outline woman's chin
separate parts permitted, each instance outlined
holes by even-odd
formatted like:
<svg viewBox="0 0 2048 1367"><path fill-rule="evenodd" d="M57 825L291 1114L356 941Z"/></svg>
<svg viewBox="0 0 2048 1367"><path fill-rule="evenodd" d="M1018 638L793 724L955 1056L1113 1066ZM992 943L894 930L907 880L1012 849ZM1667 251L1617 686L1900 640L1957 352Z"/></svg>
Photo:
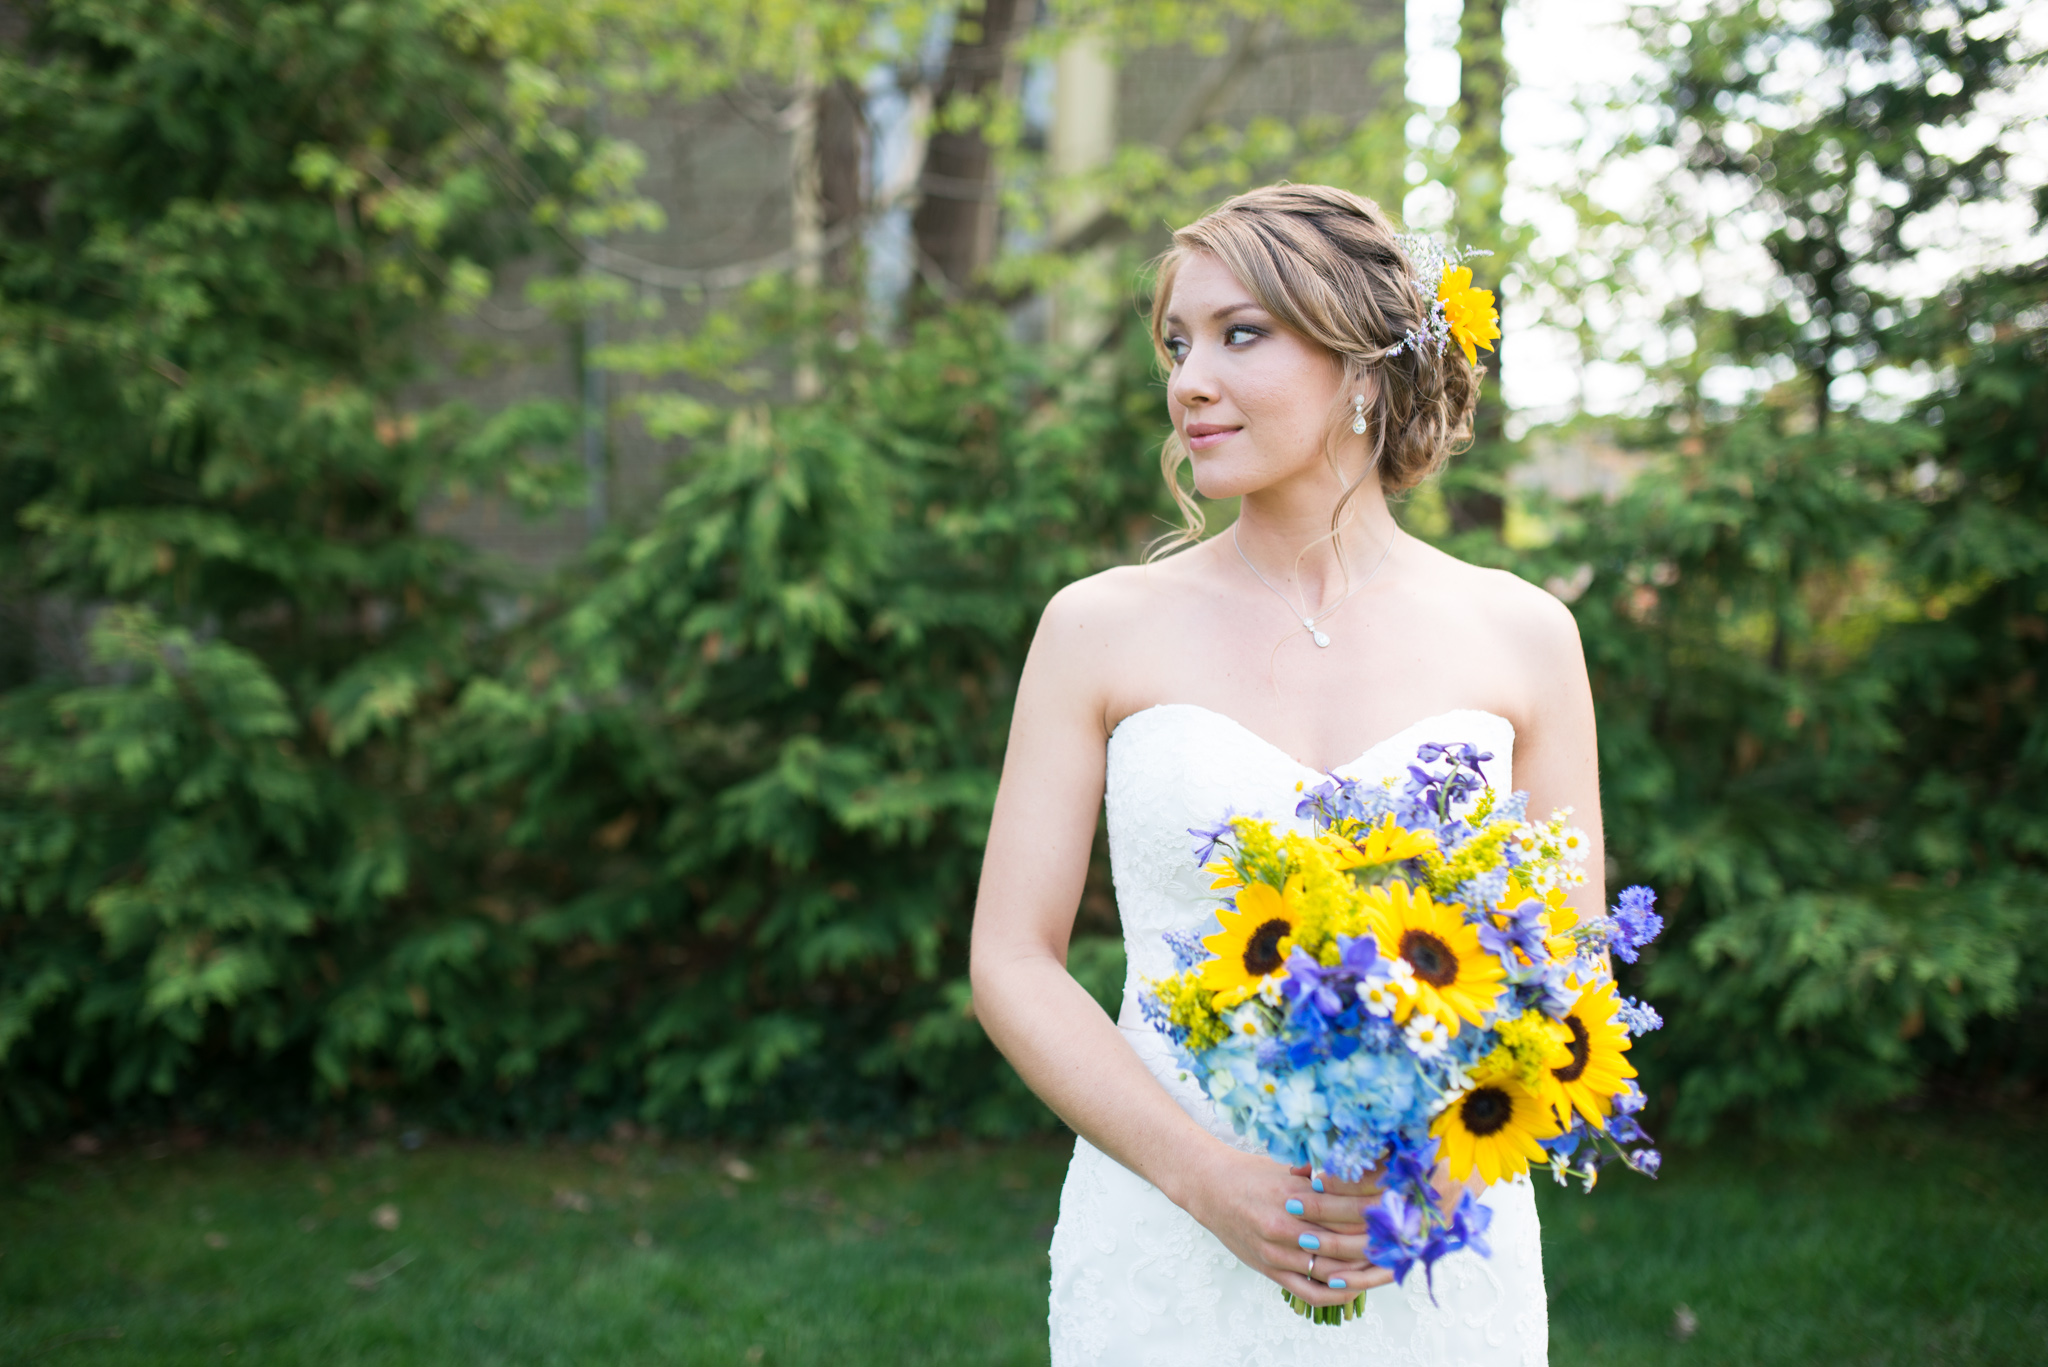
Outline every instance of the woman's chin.
<svg viewBox="0 0 2048 1367"><path fill-rule="evenodd" d="M1267 487L1275 481L1271 471L1245 468L1230 462L1216 461L1205 465L1198 457L1192 464L1192 481L1195 492L1205 500L1216 501L1239 498Z"/></svg>

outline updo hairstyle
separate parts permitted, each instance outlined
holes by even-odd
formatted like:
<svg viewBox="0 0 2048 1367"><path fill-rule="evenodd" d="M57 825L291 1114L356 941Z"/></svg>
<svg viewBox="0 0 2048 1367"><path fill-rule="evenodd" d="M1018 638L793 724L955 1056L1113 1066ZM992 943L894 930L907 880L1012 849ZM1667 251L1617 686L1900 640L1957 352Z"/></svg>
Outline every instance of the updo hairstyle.
<svg viewBox="0 0 2048 1367"><path fill-rule="evenodd" d="M1330 416L1325 449L1334 463L1335 445L1353 421L1352 394L1366 393L1370 461L1365 473L1347 487L1332 516L1333 532L1358 485L1374 474L1389 494L1409 490L1442 467L1451 454L1469 445L1481 373L1456 346L1413 345L1390 357L1384 353L1427 324L1426 309L1437 293L1435 280L1419 292L1413 267L1384 211L1370 200L1331 186L1277 184L1238 195L1174 235L1174 245L1160 258L1151 313L1153 343L1163 366L1171 367L1162 336L1176 272L1192 253L1209 253L1222 262L1262 308L1291 331L1329 350L1342 366L1344 385ZM1163 551L1200 539L1206 522L1202 510L1176 477L1189 453L1176 430L1162 449L1162 471L1187 524L1157 549Z"/></svg>

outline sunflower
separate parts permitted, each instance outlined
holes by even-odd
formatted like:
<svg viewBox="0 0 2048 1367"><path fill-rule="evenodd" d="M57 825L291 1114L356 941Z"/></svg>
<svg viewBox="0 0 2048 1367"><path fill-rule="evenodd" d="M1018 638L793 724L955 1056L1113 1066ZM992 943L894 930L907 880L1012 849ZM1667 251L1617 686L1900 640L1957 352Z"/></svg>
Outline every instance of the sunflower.
<svg viewBox="0 0 2048 1367"><path fill-rule="evenodd" d="M1437 837L1433 831L1408 831L1396 824L1392 815L1388 813L1378 827L1366 827L1358 831L1354 838L1336 842L1335 863L1340 870L1374 867L1415 858L1437 848Z"/></svg>
<svg viewBox="0 0 2048 1367"><path fill-rule="evenodd" d="M1396 1014L1403 1023L1418 1008L1444 1021L1453 1037L1459 1032L1459 1018L1478 1026L1503 992L1505 972L1498 957L1482 949L1476 928L1463 920L1463 905L1434 902L1427 887L1411 891L1405 883L1395 881L1367 890L1363 900L1369 928L1377 936L1383 954L1405 960L1413 970L1412 990Z"/></svg>
<svg viewBox="0 0 2048 1367"><path fill-rule="evenodd" d="M1211 890L1224 890L1243 886L1244 880L1234 864L1229 859L1217 859L1203 866L1203 871L1212 877Z"/></svg>
<svg viewBox="0 0 2048 1367"><path fill-rule="evenodd" d="M1539 1141L1562 1132L1556 1115L1537 1095L1506 1075L1478 1080L1433 1120L1430 1132L1440 1141L1442 1154L1452 1177L1462 1182L1476 1169L1488 1184L1527 1172L1530 1161L1545 1158Z"/></svg>
<svg viewBox="0 0 2048 1367"><path fill-rule="evenodd" d="M1552 1071L1568 1103L1596 1129L1604 1129L1614 1098L1637 1073L1624 1056L1630 1046L1628 1034L1615 1016L1619 1007L1612 979L1605 979L1583 990L1561 1022L1569 1032L1570 1061Z"/></svg>
<svg viewBox="0 0 2048 1367"><path fill-rule="evenodd" d="M1470 364L1476 364L1476 348L1493 350L1492 342L1500 337L1493 292L1472 287L1471 268L1446 266L1437 295L1453 338L1460 345Z"/></svg>
<svg viewBox="0 0 2048 1367"><path fill-rule="evenodd" d="M1284 891L1263 883L1252 883L1238 892L1235 909L1224 908L1217 913L1223 929L1202 942L1216 957L1200 965L1200 985L1217 994L1215 1008L1220 1011L1235 1006L1258 991L1265 978L1284 975L1282 942L1293 934L1301 915L1293 900L1302 893L1301 878L1290 879Z"/></svg>

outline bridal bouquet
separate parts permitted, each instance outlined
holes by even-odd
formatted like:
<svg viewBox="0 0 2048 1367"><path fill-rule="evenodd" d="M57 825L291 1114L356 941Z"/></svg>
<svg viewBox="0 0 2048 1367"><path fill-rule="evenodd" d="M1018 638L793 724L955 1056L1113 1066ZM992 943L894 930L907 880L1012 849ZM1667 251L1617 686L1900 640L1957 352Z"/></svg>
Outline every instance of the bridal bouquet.
<svg viewBox="0 0 2048 1367"><path fill-rule="evenodd" d="M1653 1009L1617 994L1607 954L1630 960L1663 926L1649 888L1627 888L1610 914L1582 922L1564 901L1579 882L1587 839L1562 812L1539 824L1526 819L1526 792L1500 799L1481 768L1494 757L1463 744L1424 744L1403 781L1335 780L1305 792L1295 812L1313 832L1280 831L1264 817L1230 814L1197 835L1194 857L1223 899L1219 934L1169 933L1178 971L1148 984L1142 1008L1207 1094L1273 1157L1354 1182L1373 1172L1383 1194L1366 1212L1369 1260L1404 1278L1465 1247L1486 1256L1491 1211L1467 1188L1448 1209L1431 1180L1440 1160L1459 1183L1477 1173L1487 1184L1546 1164L1560 1183L1576 1175L1590 1191L1605 1156L1654 1177L1661 1159L1633 1118L1645 1102L1627 1058L1631 1037L1662 1024ZM1320 1323L1338 1323L1363 1310L1364 1294L1345 1306L1315 1308L1284 1292L1293 1308Z"/></svg>

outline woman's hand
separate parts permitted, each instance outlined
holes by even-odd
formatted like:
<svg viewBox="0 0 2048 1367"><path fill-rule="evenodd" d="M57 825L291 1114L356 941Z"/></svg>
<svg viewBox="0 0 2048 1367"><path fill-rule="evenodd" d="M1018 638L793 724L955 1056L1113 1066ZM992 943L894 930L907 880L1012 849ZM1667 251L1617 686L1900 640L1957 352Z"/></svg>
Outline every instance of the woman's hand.
<svg viewBox="0 0 2048 1367"><path fill-rule="evenodd" d="M1345 1305L1366 1290L1392 1281L1390 1272L1364 1261L1364 1208L1378 1198L1378 1187L1370 1180L1347 1184L1324 1178L1319 1192L1307 1168L1283 1169L1268 1159L1217 1143L1204 1168L1179 1195L1180 1203L1242 1262L1313 1306ZM1314 1276L1308 1276L1312 1255Z"/></svg>

